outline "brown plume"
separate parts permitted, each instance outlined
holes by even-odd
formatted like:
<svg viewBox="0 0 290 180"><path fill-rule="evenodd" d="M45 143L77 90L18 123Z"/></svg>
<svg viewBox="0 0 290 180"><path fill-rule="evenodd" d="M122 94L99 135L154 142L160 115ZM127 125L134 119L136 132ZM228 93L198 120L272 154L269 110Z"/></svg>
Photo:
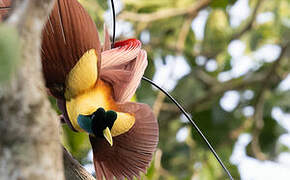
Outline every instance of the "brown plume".
<svg viewBox="0 0 290 180"><path fill-rule="evenodd" d="M129 102L124 104L120 104L119 107L122 112L130 113L134 115L136 120L134 125L128 132L118 136L113 137L113 147L110 146L106 140L102 138L98 138L90 136L90 140L93 148L94 159L94 163L96 172L97 179L101 179L104 177L107 179L114 179L111 177L115 177L118 179L124 179L125 176L128 179L133 179L133 176L140 177L140 172L146 172L146 168L148 167L151 160L154 152L158 143L158 139L159 135L158 130L158 125L157 121L152 112L151 108L147 105L139 103L133 103Z"/></svg>
<svg viewBox="0 0 290 180"><path fill-rule="evenodd" d="M47 86L55 97L62 97L64 89L64 84L66 76L84 53L90 49L96 49L99 57L99 61L100 63L101 49L98 34L95 24L83 7L75 0L57 0L43 32L42 55L42 59L43 71Z"/></svg>

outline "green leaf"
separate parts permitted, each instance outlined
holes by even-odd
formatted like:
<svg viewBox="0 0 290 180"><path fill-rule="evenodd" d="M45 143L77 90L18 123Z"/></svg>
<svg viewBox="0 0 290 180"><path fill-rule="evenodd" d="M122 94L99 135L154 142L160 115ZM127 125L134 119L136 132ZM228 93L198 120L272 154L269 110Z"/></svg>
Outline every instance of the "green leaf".
<svg viewBox="0 0 290 180"><path fill-rule="evenodd" d="M195 41L196 43L195 34L192 29L190 29L187 35L187 37L185 43L185 54L187 51L190 55L191 53L194 49Z"/></svg>
<svg viewBox="0 0 290 180"><path fill-rule="evenodd" d="M257 29L250 34L250 41L249 43L251 50L255 50L266 43L274 43L278 40L279 30L275 25L273 22L268 22L257 27Z"/></svg>
<svg viewBox="0 0 290 180"><path fill-rule="evenodd" d="M208 57L213 57L226 48L228 44L230 35L231 35L231 31L226 13L223 10L219 9L215 9L210 14L206 23L204 35L204 40L202 46L202 50L204 54Z"/></svg>
<svg viewBox="0 0 290 180"><path fill-rule="evenodd" d="M232 113L227 112L222 109L219 104L219 103L218 99L214 104L212 104L211 108L194 114L195 119L198 126L206 136L212 144L214 147L218 148L219 146L223 146L223 143L227 143L227 146L231 145L234 143L234 139L231 139L230 136L229 136L232 130L237 128L241 125L242 121L243 120L237 117ZM193 127L191 133L193 139L198 143L198 144L206 149L208 149L208 148L200 136ZM235 119L234 121L232 120Z"/></svg>
<svg viewBox="0 0 290 180"><path fill-rule="evenodd" d="M75 158L80 161L82 161L86 156L91 148L89 140L88 135L87 133L77 132L72 131L67 125L63 125L62 127L63 127L62 141L64 146L73 156Z"/></svg>
<svg viewBox="0 0 290 180"><path fill-rule="evenodd" d="M234 4L236 1L237 0L213 0L212 2L211 0L210 6L213 8L221 8L226 9L227 6L230 5Z"/></svg>
<svg viewBox="0 0 290 180"><path fill-rule="evenodd" d="M274 153L278 140L278 139L283 132L283 131L280 125L272 118L268 116L264 118L264 126L260 134L259 139L260 145L263 152L268 153ZM285 131L284 132L285 134Z"/></svg>
<svg viewBox="0 0 290 180"><path fill-rule="evenodd" d="M19 53L20 49L19 44L18 34L15 28L4 24L0 24L0 83L3 83L10 79L10 78L12 74L15 70L17 66L19 58Z"/></svg>
<svg viewBox="0 0 290 180"><path fill-rule="evenodd" d="M178 81L178 83L172 93L173 97L176 97L180 103L184 105L186 104L190 104L196 99L199 97L204 95L204 90L201 83L195 79L195 77L191 74L184 76L183 78ZM194 72L194 69L193 70Z"/></svg>
<svg viewBox="0 0 290 180"><path fill-rule="evenodd" d="M153 159L148 169L147 170L146 177L149 179L153 179L154 176L156 172L155 171L155 165L154 160L156 159Z"/></svg>

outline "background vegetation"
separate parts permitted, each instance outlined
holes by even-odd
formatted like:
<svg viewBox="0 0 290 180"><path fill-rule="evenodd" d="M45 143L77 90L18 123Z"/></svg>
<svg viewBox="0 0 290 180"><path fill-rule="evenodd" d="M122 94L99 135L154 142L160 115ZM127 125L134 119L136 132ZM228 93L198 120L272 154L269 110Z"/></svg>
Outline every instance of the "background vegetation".
<svg viewBox="0 0 290 180"><path fill-rule="evenodd" d="M265 161L277 162L281 154L290 152L289 143L283 143L280 138L288 136L290 131L285 124L289 123L290 104L289 77L290 63L289 59L290 21L290 5L289 0L189 0L160 0L156 1L140 0L116 0L117 16L117 39L124 39L130 37L141 39L148 54L149 65L145 74L148 78L152 78L171 92L195 119L197 124L206 135L233 175L237 179L241 179L241 172L238 168L239 163L231 159L235 145L240 137L245 134L250 137L246 149L247 157L251 157L260 162ZM225 174L209 150L196 132L191 126L181 115L177 108L162 94L143 81L135 96L138 101L150 104L158 118L160 129L160 142L154 159L144 179L225 179ZM75 134L64 126L63 141L65 145L72 153L88 169L92 168L90 153L90 146L86 135ZM80 0L94 19L101 35L103 31L103 24L107 23L110 31L111 14L108 8L108 2L103 0ZM248 14L238 22L234 21L236 16L242 16L245 10Z"/></svg>

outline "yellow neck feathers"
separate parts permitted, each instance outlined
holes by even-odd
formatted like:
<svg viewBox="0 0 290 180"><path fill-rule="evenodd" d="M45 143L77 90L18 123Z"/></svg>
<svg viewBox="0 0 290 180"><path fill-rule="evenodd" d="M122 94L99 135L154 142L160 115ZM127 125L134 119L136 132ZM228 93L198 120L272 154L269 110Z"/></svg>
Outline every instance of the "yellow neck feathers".
<svg viewBox="0 0 290 180"><path fill-rule="evenodd" d="M97 62L97 58L96 51L92 49L86 52L81 58L68 75L66 83L66 89L65 94L66 102L66 106L69 118L74 128L79 131L85 131L81 129L77 122L77 118L79 114L85 115L89 115L96 111L100 106L106 110L113 110L117 112L117 118L111 130L111 133L113 137L124 133L131 129L135 122L135 119L133 115L126 113L118 112L118 108L117 104L114 100L112 94L112 89L110 85L98 79Z"/></svg>

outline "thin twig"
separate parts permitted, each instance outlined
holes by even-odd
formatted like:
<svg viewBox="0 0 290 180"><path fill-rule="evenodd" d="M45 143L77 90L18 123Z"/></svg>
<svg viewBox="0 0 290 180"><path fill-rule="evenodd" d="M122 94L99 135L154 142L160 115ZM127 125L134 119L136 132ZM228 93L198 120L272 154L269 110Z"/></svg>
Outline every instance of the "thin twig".
<svg viewBox="0 0 290 180"><path fill-rule="evenodd" d="M262 1L264 0L259 0L254 8L254 9L247 23L239 30L231 35L229 38L229 41L231 41L239 38L251 29L255 21L258 11L262 4ZM206 54L199 52L195 52L193 51L189 54L193 57L195 57L201 55L205 57L214 59L216 58L215 56L219 54L219 53L224 50L223 48L221 51L216 53L215 54L214 56L210 56ZM180 52L179 46L172 46L171 44L167 44L167 46L166 48L171 51ZM129 18L128 20L132 20L140 22L144 22L143 21L136 17L132 17L133 19L130 19L133 15L139 15L134 13L132 14L129 15L131 16L124 14ZM160 45L159 41L155 41L152 39L150 43L150 46L157 47L161 46ZM176 16L185 14L186 10L184 10L184 13L180 14L179 15L177 10L177 14L175 14L174 9L170 9L170 13L172 10L172 15ZM151 19L151 15L157 15L157 11L156 14L150 14L149 19L145 22L155 20L153 17L153 20ZM205 6L201 8L196 8L196 11L193 12L197 12L204 8L208 5L204 4ZM141 18L147 19L148 17L144 15L149 15L147 14L138 14L141 15ZM168 18L172 16L164 17L160 17L156 16L159 17L156 19Z"/></svg>
<svg viewBox="0 0 290 180"><path fill-rule="evenodd" d="M249 19L247 24L240 30L238 32L234 33L230 39L231 42L232 40L240 38L241 36L251 29L255 21L257 14L258 10L261 6L263 0L258 0L254 9L251 16L250 15L250 19Z"/></svg>
<svg viewBox="0 0 290 180"><path fill-rule="evenodd" d="M215 78L211 76L203 70L201 68L197 67L192 71L192 74L194 77L205 85L209 87L212 87L218 85L219 83L216 78Z"/></svg>
<svg viewBox="0 0 290 180"><path fill-rule="evenodd" d="M266 91L270 88L270 86L273 81L272 79L275 78L275 75L278 68L281 63L282 60L287 48L288 48L288 44L284 45L282 45L282 49L280 54L276 61L273 64L269 70L267 74L261 82L263 85L260 89L260 91L257 96L257 102L255 106L255 110L253 127L253 131L252 135L253 137L251 145L251 148L253 152L255 157L261 160L263 160L267 159L266 155L261 151L259 140L260 133L264 126L264 121L263 117L264 111L265 95Z"/></svg>
<svg viewBox="0 0 290 180"><path fill-rule="evenodd" d="M261 81L264 79L265 75L264 73L260 73L248 78L243 80L239 78L235 79L222 83L220 83L214 86L204 95L198 98L192 103L188 105L186 105L186 109L195 109L197 112L200 107L201 109L203 105L213 98L218 96L229 90L238 89L242 89L247 88L252 85L256 85ZM167 108L171 110L175 109L175 112L179 112L177 108L169 108L168 105L167 104ZM162 110L166 110L164 109L162 108Z"/></svg>
<svg viewBox="0 0 290 180"><path fill-rule="evenodd" d="M195 16L196 18L197 13L195 13L194 16L189 17L188 16L185 20L179 33L178 39L177 41L176 48L179 53L183 52L185 46L185 42L188 34L190 30L192 21L194 18Z"/></svg>
<svg viewBox="0 0 290 180"><path fill-rule="evenodd" d="M252 135L253 136L251 146L252 151L255 157L260 160L264 160L266 159L266 155L261 151L259 140L260 133L264 126L264 122L263 117L264 111L265 96L266 88L262 88L261 92L258 95L258 97L257 102L255 106L254 123L254 127Z"/></svg>
<svg viewBox="0 0 290 180"><path fill-rule="evenodd" d="M153 109L152 107L155 116L157 117L155 118L158 118L162 105L163 107L163 102L166 96L165 94L160 91L159 92L153 105Z"/></svg>
<svg viewBox="0 0 290 180"><path fill-rule="evenodd" d="M193 5L187 8L178 9L176 8L172 8L151 13L136 13L132 12L124 11L118 15L118 18L121 19L134 21L143 22L150 22L167 18L169 18L177 16L184 15L188 14L188 15L197 13L199 11L204 8L208 6L211 1L212 0L202 0L200 1L199 1Z"/></svg>
<svg viewBox="0 0 290 180"><path fill-rule="evenodd" d="M162 151L161 149L157 149L155 155L154 163L154 167L157 172L160 172L158 173L154 173L157 175L153 178L155 179L159 179L160 174L161 175L165 178L170 178L168 179L172 178L172 175L166 170L162 167L161 161L162 155Z"/></svg>
<svg viewBox="0 0 290 180"><path fill-rule="evenodd" d="M65 176L67 180L95 180L95 178L89 173L74 159L73 158L68 151L64 148L63 149L63 158L65 170Z"/></svg>

